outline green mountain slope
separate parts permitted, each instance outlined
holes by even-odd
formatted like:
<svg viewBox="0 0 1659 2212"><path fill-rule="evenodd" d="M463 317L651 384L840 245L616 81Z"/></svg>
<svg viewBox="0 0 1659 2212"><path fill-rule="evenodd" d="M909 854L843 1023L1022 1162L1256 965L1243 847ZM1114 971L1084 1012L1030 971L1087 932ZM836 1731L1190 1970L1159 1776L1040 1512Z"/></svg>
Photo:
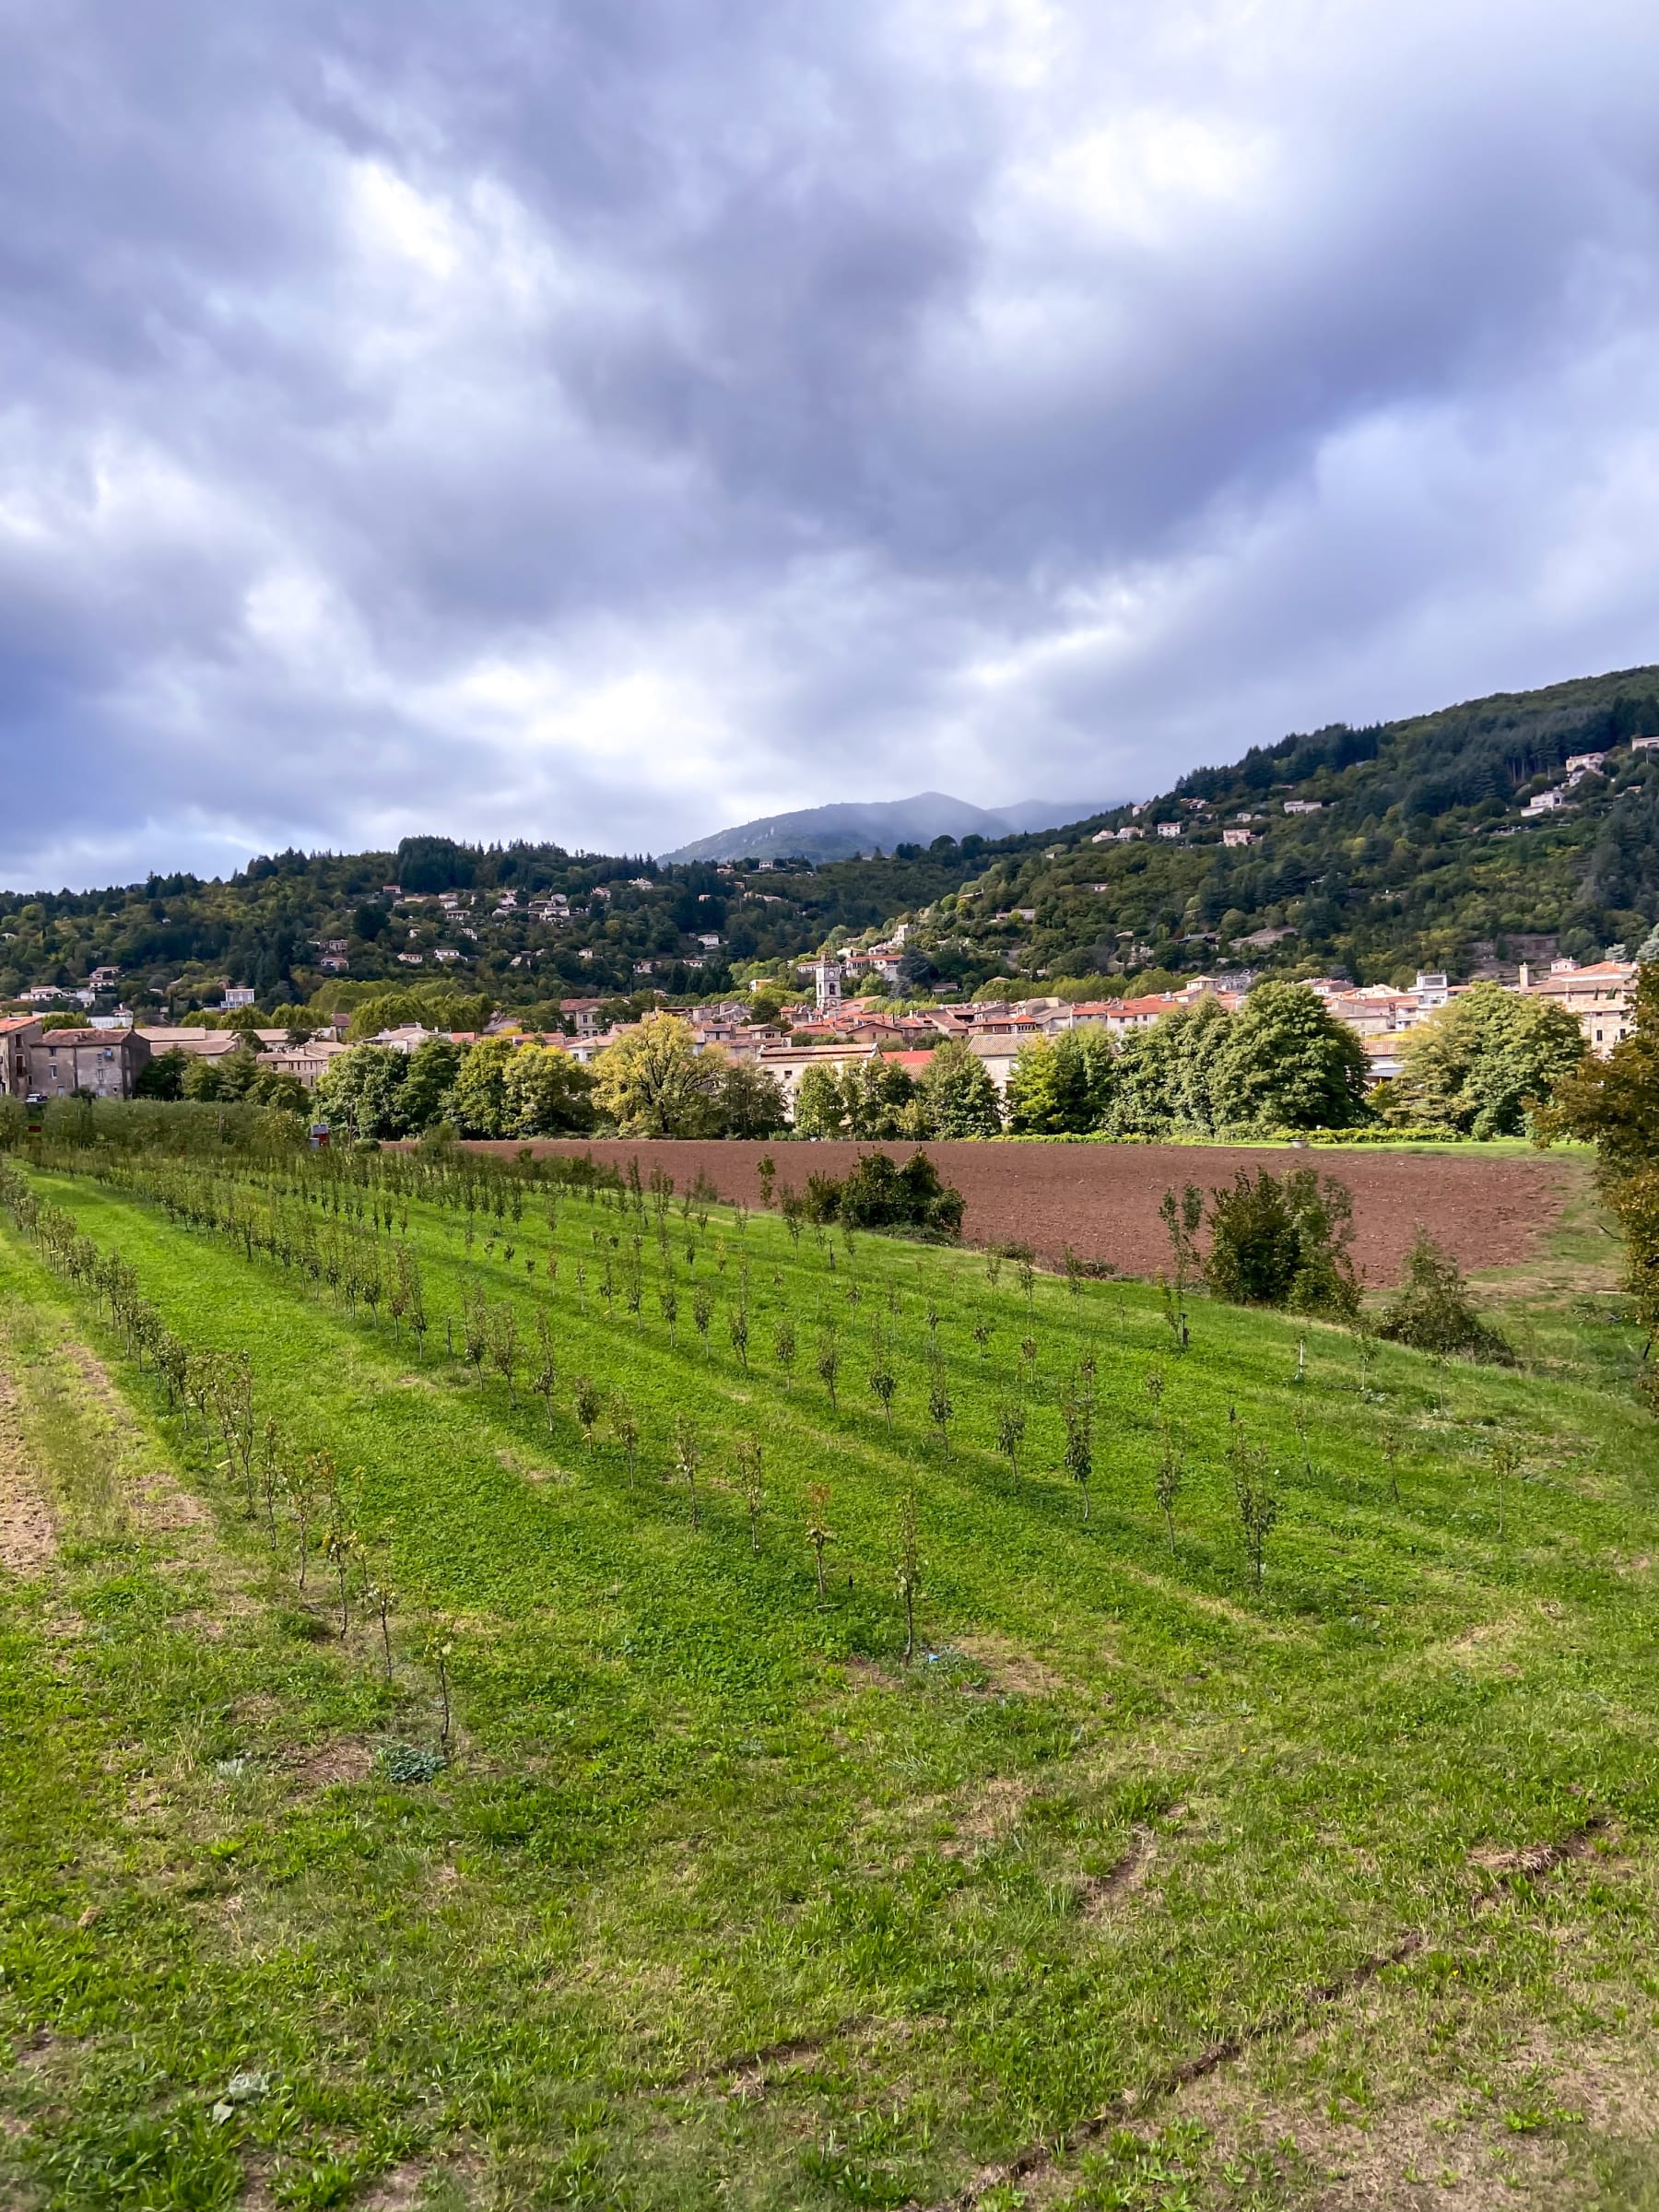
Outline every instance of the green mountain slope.
<svg viewBox="0 0 1659 2212"><path fill-rule="evenodd" d="M1253 750L1233 766L1196 771L1135 817L1124 808L1023 853L1003 855L930 916L916 948L937 967L978 978L994 968L1035 979L1241 963L1285 972L1335 971L1365 981L1408 978L1421 965L1464 974L1492 959L1594 955L1620 941L1633 948L1659 921L1659 755L1632 747L1631 739L1659 733L1659 670L1650 667L1486 700L1371 729L1335 727ZM1583 776L1560 810L1535 818L1523 811L1530 796L1559 785L1570 756L1606 749L1605 773ZM1095 842L1096 833L1129 826L1145 832L1134 841ZM1254 841L1231 849L1228 830Z"/></svg>
<svg viewBox="0 0 1659 2212"><path fill-rule="evenodd" d="M1196 770L1135 816L1124 807L1058 831L899 843L887 858L793 865L659 864L524 843L477 849L439 838L407 838L394 853L265 856L226 882L179 875L88 894L0 892L0 1003L33 983L83 984L96 965L119 966L121 993L137 1008L215 1000L220 977L254 989L263 1006L395 983L434 983L524 1006L575 994L721 994L761 962L782 972L828 940L855 941L909 917L912 989L1039 988L1067 978L1130 978L1242 964L1280 973L1346 972L1359 981L1406 979L1421 965L1465 975L1488 962L1636 947L1659 922L1659 756L1630 742L1659 732L1659 668L1647 667L1485 700L1384 725L1291 735L1230 766ZM1570 756L1606 750L1606 771L1575 782L1569 806L1538 818L1523 812L1529 796L1559 784ZM555 893L569 912L530 913L530 902ZM1229 829L1254 841L1230 848Z"/></svg>

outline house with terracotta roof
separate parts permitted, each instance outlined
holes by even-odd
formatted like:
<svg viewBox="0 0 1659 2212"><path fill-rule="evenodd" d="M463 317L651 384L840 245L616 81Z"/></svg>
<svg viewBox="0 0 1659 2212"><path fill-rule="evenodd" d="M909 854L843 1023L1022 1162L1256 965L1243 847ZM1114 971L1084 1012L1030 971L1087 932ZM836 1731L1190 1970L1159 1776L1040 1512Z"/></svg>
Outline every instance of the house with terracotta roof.
<svg viewBox="0 0 1659 2212"><path fill-rule="evenodd" d="M30 1068L29 1055L31 1047L41 1039L42 1018L37 1015L0 1018L0 1094L22 1098L29 1095Z"/></svg>

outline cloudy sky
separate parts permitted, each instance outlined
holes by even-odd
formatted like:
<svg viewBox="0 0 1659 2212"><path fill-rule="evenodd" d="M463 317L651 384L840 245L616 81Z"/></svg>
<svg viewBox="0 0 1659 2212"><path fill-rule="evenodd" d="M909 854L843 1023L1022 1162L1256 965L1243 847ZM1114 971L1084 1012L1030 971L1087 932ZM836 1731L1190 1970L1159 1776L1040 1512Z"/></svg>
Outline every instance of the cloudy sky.
<svg viewBox="0 0 1659 2212"><path fill-rule="evenodd" d="M388 844L409 830L658 850L735 819L794 806L939 787L978 802L1135 794L1285 730L1372 718L1659 657L1659 45L1647 0L0 0L0 884L86 884L286 846Z"/></svg>

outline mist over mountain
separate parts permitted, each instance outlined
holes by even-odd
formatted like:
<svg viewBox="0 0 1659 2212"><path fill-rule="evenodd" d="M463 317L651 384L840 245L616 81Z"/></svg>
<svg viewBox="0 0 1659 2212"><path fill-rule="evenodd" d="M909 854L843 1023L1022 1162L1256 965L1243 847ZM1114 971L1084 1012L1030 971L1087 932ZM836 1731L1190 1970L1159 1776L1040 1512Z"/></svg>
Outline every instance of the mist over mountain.
<svg viewBox="0 0 1659 2212"><path fill-rule="evenodd" d="M984 809L936 791L890 802L841 802L762 818L721 830L661 856L673 864L794 857L827 863L892 850L900 843L927 844L939 836L999 838L1059 826L1103 812L1119 802L1030 800L998 809Z"/></svg>

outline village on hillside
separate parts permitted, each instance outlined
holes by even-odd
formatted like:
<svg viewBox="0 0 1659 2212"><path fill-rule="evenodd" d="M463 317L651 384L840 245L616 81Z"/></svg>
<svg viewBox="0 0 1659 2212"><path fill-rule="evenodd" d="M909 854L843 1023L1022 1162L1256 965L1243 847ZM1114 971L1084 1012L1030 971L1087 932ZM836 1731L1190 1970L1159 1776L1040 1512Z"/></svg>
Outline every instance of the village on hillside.
<svg viewBox="0 0 1659 2212"><path fill-rule="evenodd" d="M801 1079L816 1065L840 1072L852 1064L880 1059L915 1077L943 1040L959 1040L979 1059L1001 1097L1022 1048L1077 1031L1102 1031L1118 1042L1208 998L1231 1013L1242 1006L1257 978L1249 971L1200 975L1167 994L1078 1003L1055 994L896 1008L887 997L859 995L872 976L886 986L899 983L907 925L900 924L888 939L870 948L822 955L802 968L813 994L757 1019L752 1005L739 999L660 1011L686 1024L694 1047L747 1062L777 1081L791 1117ZM90 1016L84 1027L45 1027L49 1007L90 1001L118 980L106 969L82 993L36 992L37 1010L0 1020L4 1064L0 1091L19 1099L130 1099L151 1058L171 1051L211 1061L253 1051L261 1067L313 1089L336 1056L350 1049L342 1022L303 1036L282 1027L142 1026L124 1008ZM1419 972L1412 987L1354 986L1337 978L1302 979L1331 1013L1359 1036L1374 1082L1389 1082L1401 1072L1403 1041L1412 1029L1481 983L1560 1008L1576 1019L1588 1051L1605 1058L1628 1032L1639 964L1630 959L1555 959L1536 970L1524 960L1459 984L1441 972ZM635 1025L603 1021L604 999L574 996L559 1003L561 1029L528 1030L505 1009L481 1031L446 1030L410 1021L359 1040L410 1054L433 1036L471 1046L482 1035L513 1035L586 1067ZM251 1007L252 992L226 989L227 1016Z"/></svg>

